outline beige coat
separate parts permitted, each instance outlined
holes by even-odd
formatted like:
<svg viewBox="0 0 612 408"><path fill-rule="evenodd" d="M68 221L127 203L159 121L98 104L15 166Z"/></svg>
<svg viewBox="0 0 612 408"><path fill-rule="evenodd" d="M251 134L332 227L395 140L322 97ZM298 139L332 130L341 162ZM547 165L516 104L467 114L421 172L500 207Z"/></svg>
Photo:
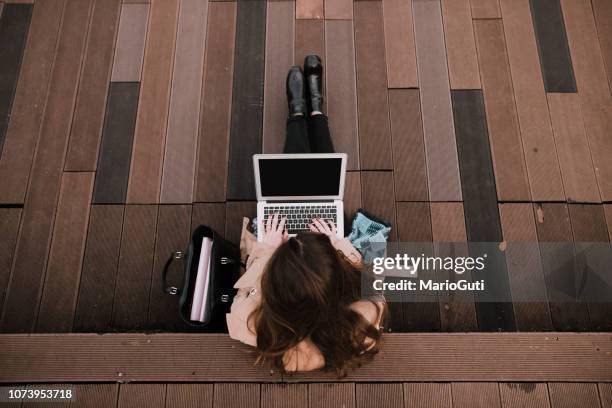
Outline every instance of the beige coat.
<svg viewBox="0 0 612 408"><path fill-rule="evenodd" d="M249 221L246 217L243 221L242 237L240 245L242 259L247 261L246 271L234 285L238 292L232 304L230 313L226 314L226 318L230 337L252 346L256 346L256 333L247 326L248 317L259 304L260 300L260 279L266 265L275 249L267 244L257 242L255 236L246 229ZM324 367L324 360L319 350L308 340L304 340L296 346L294 352L289 352L284 356L285 368L289 371L305 371L318 369ZM370 301L357 301L351 306L354 310L360 312L366 319L374 324L378 325L379 318L376 307ZM356 263L361 262L361 255L353 246L347 238L335 242L334 246L352 261Z"/></svg>

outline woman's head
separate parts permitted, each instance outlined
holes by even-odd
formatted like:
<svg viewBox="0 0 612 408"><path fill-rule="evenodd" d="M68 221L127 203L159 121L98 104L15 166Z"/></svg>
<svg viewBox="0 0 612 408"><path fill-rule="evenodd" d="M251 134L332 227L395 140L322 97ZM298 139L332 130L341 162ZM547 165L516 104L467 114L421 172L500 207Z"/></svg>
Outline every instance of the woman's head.
<svg viewBox="0 0 612 408"><path fill-rule="evenodd" d="M377 346L367 349L372 344L365 344L366 337L377 342L380 336L379 330L350 307L352 303L361 299L362 271L350 262L332 246L327 236L316 233L305 233L290 239L278 247L268 263L261 279L261 304L253 313L250 319L251 325L257 333L257 347L261 357L282 370L282 355L307 337L316 345L323 355L327 368L335 370L340 375L344 374L346 369L377 352Z"/></svg>

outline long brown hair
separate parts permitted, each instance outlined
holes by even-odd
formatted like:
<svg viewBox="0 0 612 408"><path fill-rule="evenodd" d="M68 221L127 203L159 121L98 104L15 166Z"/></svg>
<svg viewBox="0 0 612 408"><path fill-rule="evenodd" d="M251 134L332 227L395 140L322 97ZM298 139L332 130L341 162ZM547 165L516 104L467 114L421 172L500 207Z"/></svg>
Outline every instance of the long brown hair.
<svg viewBox="0 0 612 408"><path fill-rule="evenodd" d="M335 371L339 377L346 375L347 369L357 366L377 353L380 347L381 331L350 307L352 303L362 299L362 283L369 281L361 267L352 263L339 251L334 248L326 235L315 233L302 233L282 244L271 257L262 275L261 282L261 303L249 317L249 324L257 335L257 350L260 360L284 372L283 355L303 340L308 339L319 349L325 360L325 369ZM385 317L388 308L373 301L379 316Z"/></svg>

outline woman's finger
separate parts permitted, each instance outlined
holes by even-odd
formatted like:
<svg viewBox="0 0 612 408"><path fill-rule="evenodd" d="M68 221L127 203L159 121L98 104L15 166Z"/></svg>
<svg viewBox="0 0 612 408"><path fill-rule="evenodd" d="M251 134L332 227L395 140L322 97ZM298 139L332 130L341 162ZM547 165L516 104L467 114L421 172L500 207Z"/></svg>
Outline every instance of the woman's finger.
<svg viewBox="0 0 612 408"><path fill-rule="evenodd" d="M331 231L333 234L337 234L337 231L335 223L334 224L333 220L328 220L327 222L329 226Z"/></svg>
<svg viewBox="0 0 612 408"><path fill-rule="evenodd" d="M311 223L310 225L309 223L309 228L311 232L319 232L317 228L314 224L315 223Z"/></svg>
<svg viewBox="0 0 612 408"><path fill-rule="evenodd" d="M279 224L278 229L279 232L283 232L285 228L285 226L287 219L286 217L282 217Z"/></svg>
<svg viewBox="0 0 612 408"><path fill-rule="evenodd" d="M323 220L319 218L318 218L315 220L318 225L319 225L320 229L323 233L327 234L331 233L330 229L329 228Z"/></svg>
<svg viewBox="0 0 612 408"><path fill-rule="evenodd" d="M266 220L266 225L265 232L269 232L271 229L273 215L269 215L267 219Z"/></svg>

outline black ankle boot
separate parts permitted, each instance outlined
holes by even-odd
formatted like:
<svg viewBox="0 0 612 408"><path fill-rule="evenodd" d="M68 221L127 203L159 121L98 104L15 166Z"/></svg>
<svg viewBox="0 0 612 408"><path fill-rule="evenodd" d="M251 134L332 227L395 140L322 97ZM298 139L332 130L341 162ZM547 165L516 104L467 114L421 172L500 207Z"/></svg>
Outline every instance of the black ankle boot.
<svg viewBox="0 0 612 408"><path fill-rule="evenodd" d="M301 68L298 66L293 66L288 72L286 84L286 89L289 111L289 115L294 115L298 113L306 114L306 110L307 108L304 97L305 86L304 75Z"/></svg>
<svg viewBox="0 0 612 408"><path fill-rule="evenodd" d="M316 55L309 55L305 57L304 66L304 73L308 87L307 90L307 99L308 107L310 112L315 111L323 112L323 103L322 86L323 68L321 58Z"/></svg>

